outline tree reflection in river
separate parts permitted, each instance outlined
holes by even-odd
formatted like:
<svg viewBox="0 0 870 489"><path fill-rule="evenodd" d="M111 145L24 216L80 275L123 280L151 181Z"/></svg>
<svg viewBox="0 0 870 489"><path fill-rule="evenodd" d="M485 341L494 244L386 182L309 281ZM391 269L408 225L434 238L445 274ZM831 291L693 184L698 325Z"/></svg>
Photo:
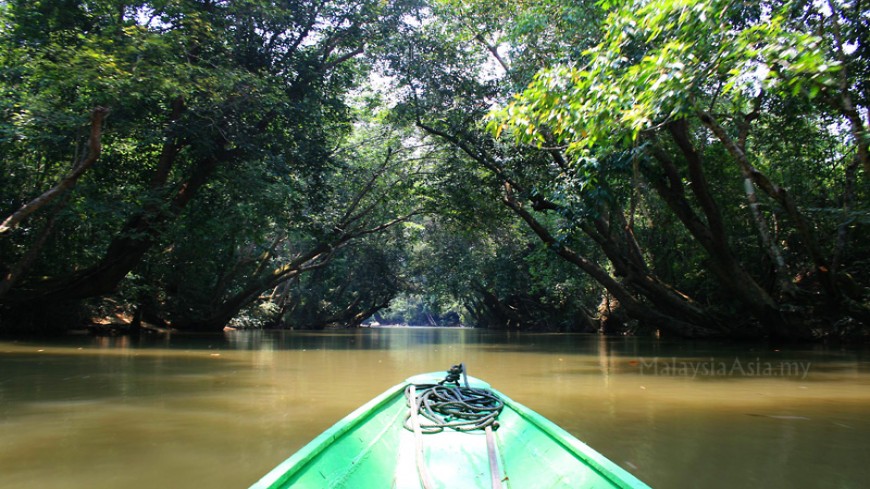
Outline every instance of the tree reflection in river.
<svg viewBox="0 0 870 489"><path fill-rule="evenodd" d="M443 370L455 362L465 361L471 374L482 377L506 394L540 412L655 487L770 487L864 487L870 476L866 439L870 439L870 365L867 350L820 347L778 348L725 343L681 342L560 334L525 334L462 329L381 328L322 332L231 332L224 335L177 335L138 339L73 337L47 342L0 342L0 488L49 487L245 487L328 426L386 388L417 372ZM808 370L775 370L781 365L797 365Z"/></svg>

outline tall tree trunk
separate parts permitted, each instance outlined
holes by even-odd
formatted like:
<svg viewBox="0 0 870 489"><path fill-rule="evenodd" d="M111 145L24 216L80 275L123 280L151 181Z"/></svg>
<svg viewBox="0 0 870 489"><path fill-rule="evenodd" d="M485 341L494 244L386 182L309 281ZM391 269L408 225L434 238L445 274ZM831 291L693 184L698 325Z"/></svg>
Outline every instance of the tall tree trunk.
<svg viewBox="0 0 870 489"><path fill-rule="evenodd" d="M698 115L704 124L721 142L740 168L742 173L770 197L780 204L793 221L807 251L814 264L820 280L830 300L834 302L839 302L840 296L831 273L829 261L825 258L811 225L786 190L770 181L766 176L751 164L745 153L733 140L711 114L703 113Z"/></svg>
<svg viewBox="0 0 870 489"><path fill-rule="evenodd" d="M708 266L725 290L765 325L772 335L785 338L804 336L804 332L791 329L780 313L776 302L739 263L728 247L728 237L717 205L711 194L702 168L700 155L694 150L683 122L669 127L671 133L686 158L692 190L707 222L697 215L686 197L682 179L675 164L669 155L659 148L653 147L651 152L665 174L651 177L653 187L694 238L707 252L710 259Z"/></svg>
<svg viewBox="0 0 870 489"><path fill-rule="evenodd" d="M854 189L856 178L857 170L861 160L855 156L851 164L848 165L845 172L845 180L843 190L842 199L843 215L842 220L838 227L834 250L831 263L831 272L835 277L838 272L842 258L845 252L848 241L849 228L853 221L853 217L851 215L854 198Z"/></svg>

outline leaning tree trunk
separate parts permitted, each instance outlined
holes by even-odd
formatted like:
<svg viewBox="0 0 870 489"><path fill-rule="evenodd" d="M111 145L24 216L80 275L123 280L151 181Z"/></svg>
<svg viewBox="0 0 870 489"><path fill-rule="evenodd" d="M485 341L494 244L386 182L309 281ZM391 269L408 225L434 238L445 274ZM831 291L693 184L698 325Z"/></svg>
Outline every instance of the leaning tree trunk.
<svg viewBox="0 0 870 489"><path fill-rule="evenodd" d="M66 194L55 207L40 231L38 236L16 263L10 267L0 281L0 301L22 276L24 276L35 261L53 233L56 221L60 210L65 206L69 199L70 194Z"/></svg>
<svg viewBox="0 0 870 489"><path fill-rule="evenodd" d="M526 222L536 235L560 257L566 261L576 266L600 284L618 300L629 316L646 324L650 324L675 335L685 337L708 337L716 335L720 332L711 329L709 324L695 324L666 314L646 305L639 300L622 284L601 267L561 243L514 198L510 186L506 184L504 203Z"/></svg>
<svg viewBox="0 0 870 489"><path fill-rule="evenodd" d="M30 201L0 223L0 236L10 231L29 216L55 199L74 186L83 173L97 161L102 151L101 139L103 121L109 112L108 108L98 107L91 112L90 134L87 151L83 157L74 167L70 174L64 177L57 185Z"/></svg>
<svg viewBox="0 0 870 489"><path fill-rule="evenodd" d="M605 288L622 302L627 313L634 318L646 323L658 325L678 336L695 337L712 336L723 332L716 329L717 324L709 317L699 317L698 311L689 301L675 300L678 294L671 290L665 292L666 287L655 284L653 279L648 281L647 291L661 302L677 303L682 302L679 306L672 306L672 310L682 309L694 322L683 317L676 317L651 308L638 299L628 288L613 277L601 267L558 242L549 232L514 196L514 190L520 186L488 155L482 145L472 144L450 133L422 123L418 121L416 125L429 134L440 138L455 146L481 165L502 181L505 190L502 202L524 221L559 257L576 266ZM556 150L550 153L558 165L564 165L561 155ZM533 208L540 206L547 207L553 204L540 201L533 202Z"/></svg>
<svg viewBox="0 0 870 489"><path fill-rule="evenodd" d="M792 220L810 257L814 263L819 279L831 301L835 303L840 302L840 296L831 272L831 266L819 244L813 226L800 210L786 189L775 184L764 174L752 165L743 149L734 141L712 115L703 112L699 117L704 124L719 140L737 163L743 175L759 188L781 205Z"/></svg>
<svg viewBox="0 0 870 489"><path fill-rule="evenodd" d="M160 228L182 212L193 196L206 182L220 161L218 157L209 157L199 162L190 178L184 182L172 200L169 211L163 211L155 206L132 216L109 246L101 261L93 266L69 276L47 281L34 286L34 290L23 299L15 302L28 302L35 300L70 301L99 296L115 291L120 283L142 260L145 255L157 241L161 233Z"/></svg>
<svg viewBox="0 0 870 489"><path fill-rule="evenodd" d="M652 154L663 171L663 175L652 175L651 182L655 190L694 238L706 251L710 259L707 266L725 290L760 322L771 335L783 338L804 337L806 332L787 324L778 307L777 303L770 295L742 266L730 251L728 244L728 238L718 205L712 195L702 167L701 158L690 141L685 121L677 121L668 125L668 129L686 159L691 190L703 214L704 220L697 214L686 196L683 181L671 156L660 148L652 147Z"/></svg>

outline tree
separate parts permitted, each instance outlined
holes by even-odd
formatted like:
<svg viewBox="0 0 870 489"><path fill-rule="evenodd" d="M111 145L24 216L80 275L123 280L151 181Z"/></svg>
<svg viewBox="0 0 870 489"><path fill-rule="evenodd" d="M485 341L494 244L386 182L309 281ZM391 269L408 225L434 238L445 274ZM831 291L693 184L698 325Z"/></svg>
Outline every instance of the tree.
<svg viewBox="0 0 870 489"><path fill-rule="evenodd" d="M0 69L0 213L7 221L0 233L0 307L5 325L48 311L111 303L138 317L191 329L213 330L244 314L264 324L315 327L354 324L403 293L417 297L427 313L464 310L466 319L490 326L596 329L581 319L594 314L607 331L702 336L803 338L856 331L867 324L865 175L868 166L867 17L860 1L743 4L681 0L575 2L539 0L508 4L468 0L328 2L47 0L3 3Z"/></svg>
<svg viewBox="0 0 870 489"><path fill-rule="evenodd" d="M574 170L589 175L588 167L608 155L629 152L638 162L649 182L709 258L707 267L734 300L757 318L767 334L783 337L806 337L806 325L784 318L781 307L793 294L793 273L806 273L802 260L787 264L780 244L771 239L770 213L763 212L766 197L776 208L771 217L788 222L801 243L800 250L823 288L829 308L845 305L848 312L866 318L866 309L843 295L831 270L831 259L820 243L819 227L812 222L787 188L771 179L761 164L779 164L751 154L751 143L782 135L754 130L753 121L784 115L777 110L799 108L815 121L813 138L821 145L827 141L826 108L800 102L802 98L812 100L821 94L843 102L855 85L845 74L844 44L805 31L796 15L827 17L808 4L797 11L775 7L750 9L722 2L620 2L609 14L601 43L587 52L585 63L559 66L541 71L520 97L495 114L491 128L497 134L509 128L520 143L543 146L564 144ZM726 157L743 179L744 196L758 241L778 278L772 287L764 287L740 260L731 244L734 234L748 231L729 228L725 207L735 208L736 194L716 194L710 181L711 167ZM850 126L856 161L862 161L864 123L840 112ZM837 30L838 6L827 16ZM841 159L838 171L846 169Z"/></svg>
<svg viewBox="0 0 870 489"><path fill-rule="evenodd" d="M446 23L430 23L408 35L414 37L413 47L392 62L397 77L407 85L410 95L405 109L421 129L455 148L480 171L489 172L491 184L502 202L530 227L547 247L560 251L557 255L573 264L620 296L625 307L648 320L657 320L688 334L701 334L704 328L673 319L634 300L629 291L592 257L580 255L569 247L565 239L571 235L571 214L579 212L576 217L589 216L597 210L570 209L565 199L569 197L573 183L565 181L565 159L559 152L535 153L524 148L499 145L479 130L478 122L487 112L491 100L499 97L500 86L480 75L486 55L496 56L491 47L480 46L478 34L469 40L462 35L464 26ZM621 245L620 241L629 240L631 235L609 235L610 226L603 214L598 214L595 225L580 226L605 244L610 257L625 265L639 256L632 248L630 241ZM642 273L636 281L668 307L682 309L682 313L697 320L704 315L699 308L648 273ZM564 230L554 233L544 227L534 213L539 211L562 213L562 218L550 219L551 223L567 225ZM464 56L452 56L436 63L422 61L424 56L430 56L441 51L462 52ZM518 72L508 72L505 77L509 91ZM530 199L530 212L521 201ZM468 49L469 44L480 47L479 51ZM634 254L626 258L618 256L623 253ZM583 204L582 200L573 199L575 204ZM629 270L624 266L618 273Z"/></svg>
<svg viewBox="0 0 870 489"><path fill-rule="evenodd" d="M306 206L318 204L326 176L336 170L332 154L338 141L350 132L351 114L345 95L362 77L367 65L358 59L369 43L388 33L405 8L401 2L238 2L202 1L129 3L108 1L47 1L33 11L26 2L9 2L3 13L9 34L3 45L5 107L3 120L6 175L2 184L12 210L43 191L44 181L64 172L63 163L82 148L82 114L90 107L108 107L112 114L104 126L101 165L82 177L60 218L33 215L27 225L3 236L3 256L29 258L36 247L43 248L30 270L2 299L8 314L25 313L36 303L68 304L115 292L131 274L141 276L174 252L176 239L183 241L189 232L213 231L213 249L206 245L199 253L263 246L263 240L277 239L255 228L260 218L245 214L265 210L279 214L284 204L291 219L299 219ZM218 215L197 200L219 186L241 198L232 214ZM243 196L242 185L253 183L269 190L265 196ZM52 239L37 238L39 227L54 230ZM196 206L199 220L187 215ZM316 245L306 255L318 256ZM329 238L321 246L336 245ZM333 237L343 243L348 236Z"/></svg>
<svg viewBox="0 0 870 489"><path fill-rule="evenodd" d="M864 294L848 274L835 274L845 249L861 254L847 237L864 212L855 210L855 180L865 122L856 123L827 99L845 100L834 89L839 78L854 100L863 81L850 73L843 82L842 57L861 44L856 28L865 21L854 4L834 5L825 14L817 5L755 6L702 2L600 2L596 8L544 1L499 7L482 2L439 2L419 14L418 23L404 26L406 43L389 54L391 73L407 94L399 111L430 136L457 150L472 171L488 173L488 196L495 196L557 256L594 280L631 318L680 337L713 335L797 338L832 332L823 325L867 319ZM502 106L488 117L490 136L480 130L479 122L494 103ZM837 40L835 19L851 33L851 45ZM775 142L801 142L804 152L786 151ZM831 162L831 171L822 171L812 159L821 156ZM850 70L858 71L865 61L846 55ZM543 37L559 40L540 48L530 41ZM788 189L800 183L811 191L800 195ZM558 14L571 16L570 26L557 19L543 20ZM514 139L491 140L509 130ZM801 117L805 124L781 124ZM515 88L529 85L512 100Z"/></svg>

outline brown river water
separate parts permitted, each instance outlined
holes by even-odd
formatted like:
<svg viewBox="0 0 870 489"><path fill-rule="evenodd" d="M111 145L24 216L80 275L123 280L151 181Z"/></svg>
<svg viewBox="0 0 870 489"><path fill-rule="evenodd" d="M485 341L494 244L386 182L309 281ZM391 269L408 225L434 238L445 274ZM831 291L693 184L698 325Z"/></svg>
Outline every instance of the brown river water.
<svg viewBox="0 0 870 489"><path fill-rule="evenodd" d="M225 335L150 337L140 339L75 336L55 340L0 341L0 488L245 488L330 425L366 401L412 374L443 370L460 361L466 363L470 374L484 379L509 396L544 415L655 488L870 488L870 348L850 348L815 345L786 347L708 342L688 342L562 334L523 334L462 329L380 328L332 332L232 332Z"/></svg>

